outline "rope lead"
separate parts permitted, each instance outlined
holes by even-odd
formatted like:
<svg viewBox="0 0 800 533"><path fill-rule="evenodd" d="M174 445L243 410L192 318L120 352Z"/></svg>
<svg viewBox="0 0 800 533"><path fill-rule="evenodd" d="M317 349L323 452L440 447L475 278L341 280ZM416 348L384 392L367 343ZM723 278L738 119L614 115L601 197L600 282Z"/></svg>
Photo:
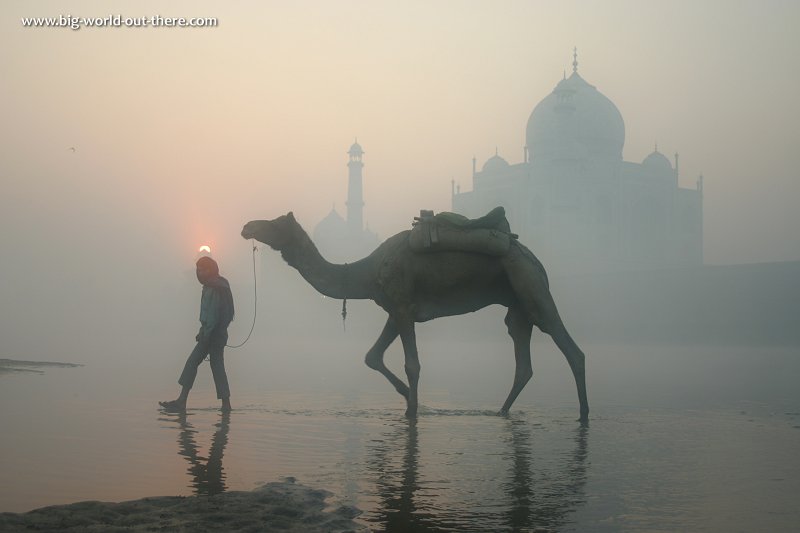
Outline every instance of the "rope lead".
<svg viewBox="0 0 800 533"><path fill-rule="evenodd" d="M253 271L254 285L254 313L253 322L250 331L247 336L243 342L237 345L230 345L226 344L225 346L229 348L238 348L244 345L248 341L252 334L255 326L257 313L257 286L256 267L255 254L257 250L257 246L255 245L255 241L253 241L252 256Z"/></svg>

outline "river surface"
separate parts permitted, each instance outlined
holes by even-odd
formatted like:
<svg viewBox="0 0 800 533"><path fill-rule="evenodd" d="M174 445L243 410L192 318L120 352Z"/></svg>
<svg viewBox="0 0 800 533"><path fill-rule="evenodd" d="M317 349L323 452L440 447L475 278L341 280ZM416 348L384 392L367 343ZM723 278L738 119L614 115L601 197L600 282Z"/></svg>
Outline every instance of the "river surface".
<svg viewBox="0 0 800 533"><path fill-rule="evenodd" d="M43 506L86 500L120 501L159 495L213 494L225 490L249 490L262 483L293 476L300 483L331 491L330 505L353 505L363 511L359 519L375 531L795 531L800 520L800 351L797 347L587 346L591 424L580 426L574 385L565 362L551 344L534 345L535 375L506 418L495 416L511 385L514 357L507 353L502 363L487 361L474 346L422 360L421 407L417 423L405 420L403 401L379 375L365 368L360 355L349 355L309 368L296 352L311 351L311 343L273 347L271 357L227 355L235 409L229 416L219 413L207 364L202 367L185 416L162 413L155 400L175 397L183 353L156 361L110 358L75 368L37 368L43 372L0 373L0 468L0 511L20 512ZM395 353L389 366L403 368Z"/></svg>

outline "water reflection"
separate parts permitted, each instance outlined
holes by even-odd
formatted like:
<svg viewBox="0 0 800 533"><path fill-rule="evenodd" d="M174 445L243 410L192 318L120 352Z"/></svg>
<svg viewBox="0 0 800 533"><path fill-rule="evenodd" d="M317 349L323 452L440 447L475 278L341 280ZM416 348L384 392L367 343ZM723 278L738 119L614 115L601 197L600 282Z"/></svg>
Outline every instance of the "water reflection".
<svg viewBox="0 0 800 533"><path fill-rule="evenodd" d="M504 485L508 506L505 521L506 527L511 531L525 531L541 528L548 530L554 530L564 526L568 521L568 515L582 503L587 476L588 434L588 425L582 424L576 430L574 437L574 448L566 451L555 465L550 465L551 458L534 454L535 441L532 437L530 424L523 420L508 420L512 451L511 458L510 481Z"/></svg>
<svg viewBox="0 0 800 533"><path fill-rule="evenodd" d="M572 433L557 432L562 436L554 446L567 444L569 448L551 449L552 440L538 450L536 441L548 431L541 428L535 435L528 420L507 419L501 433L489 435L497 441L480 443L490 462L499 455L500 463L485 472L470 471L478 468L453 448L443 449L449 443L425 441L434 449L421 450L419 442L420 430L416 421L397 422L370 446L366 463L367 473L374 481L379 501L378 509L361 517L379 532L508 531L558 530L569 523L569 517L585 500L584 491L587 478L588 426L580 426ZM509 446L498 453L497 446L506 442ZM461 470L458 474L442 471L449 468ZM508 469L503 472L502 462L508 462ZM493 476L500 479L481 480Z"/></svg>
<svg viewBox="0 0 800 533"><path fill-rule="evenodd" d="M376 521L388 532L402 532L406 531L421 532L449 530L442 523L442 518L419 510L415 498L416 493L420 487L418 481L418 460L419 450L417 420L409 420L399 423L383 440L379 440L367 462L367 468L375 477L381 504ZM399 470L394 467L396 457L403 453ZM398 443L397 449L393 449L392 443Z"/></svg>
<svg viewBox="0 0 800 533"><path fill-rule="evenodd" d="M190 475L192 488L196 495L213 495L223 492L227 489L222 462L224 451L227 444L230 425L230 412L224 412L220 413L220 421L215 425L216 429L213 435L207 457L203 457L200 453L195 436L199 433L188 420L186 412L175 414L171 421L177 422L179 428L178 443L178 455L183 457L189 464L187 471Z"/></svg>

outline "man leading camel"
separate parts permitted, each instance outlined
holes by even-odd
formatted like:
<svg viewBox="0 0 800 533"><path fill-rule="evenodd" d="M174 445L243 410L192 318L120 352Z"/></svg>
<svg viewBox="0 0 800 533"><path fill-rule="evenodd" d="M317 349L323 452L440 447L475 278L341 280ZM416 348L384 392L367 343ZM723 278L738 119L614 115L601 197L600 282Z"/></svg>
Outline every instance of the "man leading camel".
<svg viewBox="0 0 800 533"><path fill-rule="evenodd" d="M201 300L200 316L201 328L196 337L197 344L189 356L178 382L183 387L177 400L158 402L165 409L171 411L181 411L185 410L189 393L194 383L198 367L208 354L218 398L222 401L222 411L231 411L229 386L225 369L223 352L228 338L227 328L234 316L234 304L229 282L219 274L218 264L210 257L204 256L196 262L196 273L198 281L203 285Z"/></svg>

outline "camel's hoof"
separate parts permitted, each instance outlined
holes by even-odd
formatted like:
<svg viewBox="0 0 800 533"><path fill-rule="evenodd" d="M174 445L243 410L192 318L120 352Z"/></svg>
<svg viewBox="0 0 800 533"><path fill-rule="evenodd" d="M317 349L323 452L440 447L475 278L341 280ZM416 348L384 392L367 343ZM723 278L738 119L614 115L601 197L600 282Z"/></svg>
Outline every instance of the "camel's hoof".
<svg viewBox="0 0 800 533"><path fill-rule="evenodd" d="M504 417L508 417L509 413L510 412L506 409L502 409L496 414L499 416Z"/></svg>

